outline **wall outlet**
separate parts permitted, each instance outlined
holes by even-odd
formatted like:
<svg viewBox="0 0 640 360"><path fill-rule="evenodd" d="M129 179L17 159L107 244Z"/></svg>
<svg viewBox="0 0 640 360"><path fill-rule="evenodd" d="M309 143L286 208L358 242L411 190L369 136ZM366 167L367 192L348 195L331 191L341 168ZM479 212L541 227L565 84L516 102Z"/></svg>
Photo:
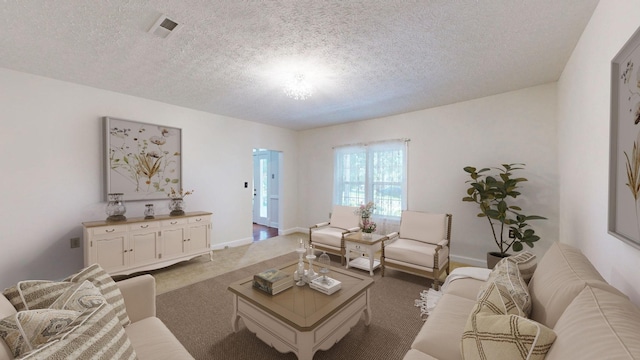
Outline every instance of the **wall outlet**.
<svg viewBox="0 0 640 360"><path fill-rule="evenodd" d="M509 235L508 233L509 238L513 239L517 238L516 237L515 233L513 229L509 229Z"/></svg>
<svg viewBox="0 0 640 360"><path fill-rule="evenodd" d="M73 248L79 248L80 246L80 239L79 237L75 237L70 239L70 247Z"/></svg>

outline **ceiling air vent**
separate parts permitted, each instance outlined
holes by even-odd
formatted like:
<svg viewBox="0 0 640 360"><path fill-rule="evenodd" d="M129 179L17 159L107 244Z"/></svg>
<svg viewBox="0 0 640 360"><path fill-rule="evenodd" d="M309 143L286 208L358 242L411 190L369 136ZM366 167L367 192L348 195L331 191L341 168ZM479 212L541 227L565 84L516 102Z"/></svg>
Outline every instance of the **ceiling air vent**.
<svg viewBox="0 0 640 360"><path fill-rule="evenodd" d="M155 34L157 36L165 39L180 29L181 25L170 19L166 15L162 14L159 18L151 28L150 27L149 33Z"/></svg>

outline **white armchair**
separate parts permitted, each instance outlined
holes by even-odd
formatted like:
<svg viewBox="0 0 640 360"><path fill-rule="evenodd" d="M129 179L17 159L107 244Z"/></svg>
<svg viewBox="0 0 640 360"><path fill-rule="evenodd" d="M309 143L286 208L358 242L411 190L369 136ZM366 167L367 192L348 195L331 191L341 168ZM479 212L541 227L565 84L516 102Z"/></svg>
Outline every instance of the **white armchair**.
<svg viewBox="0 0 640 360"><path fill-rule="evenodd" d="M345 253L345 245L344 236L350 233L360 231L360 218L356 211L358 207L338 206L334 206L329 223L325 222L313 225L309 229L309 241L316 249L341 256L341 264L344 265Z"/></svg>
<svg viewBox="0 0 640 360"><path fill-rule="evenodd" d="M385 268L393 268L397 270L433 279L433 287L438 290L442 271L449 275L450 243L452 214L436 214L413 211L403 211L401 217L400 228L399 232L395 232L388 235L388 240L383 241L381 261L382 276L384 276Z"/></svg>

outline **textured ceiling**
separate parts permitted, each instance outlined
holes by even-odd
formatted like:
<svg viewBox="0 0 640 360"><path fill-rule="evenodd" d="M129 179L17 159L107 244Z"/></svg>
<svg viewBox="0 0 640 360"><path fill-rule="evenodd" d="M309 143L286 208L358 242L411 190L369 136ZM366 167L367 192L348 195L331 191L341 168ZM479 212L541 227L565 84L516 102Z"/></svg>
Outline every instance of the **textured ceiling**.
<svg viewBox="0 0 640 360"><path fill-rule="evenodd" d="M401 0L303 1L284 0L264 1L218 0L4 0L0 5L0 20L3 24L0 39L0 67L26 72L237 118L299 130L402 113L491 95L557 80L599 0L441 0L405 1ZM308 100L294 100L284 95L285 77L304 72L315 92ZM182 27L165 40L147 32L162 13L178 23Z"/></svg>

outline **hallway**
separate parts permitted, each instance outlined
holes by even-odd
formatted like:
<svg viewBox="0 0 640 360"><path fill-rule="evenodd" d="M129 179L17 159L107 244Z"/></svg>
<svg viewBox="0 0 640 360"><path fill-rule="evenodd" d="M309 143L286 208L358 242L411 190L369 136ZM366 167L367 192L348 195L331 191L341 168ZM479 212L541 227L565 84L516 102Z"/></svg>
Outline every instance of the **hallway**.
<svg viewBox="0 0 640 360"><path fill-rule="evenodd" d="M278 236L278 229L261 225L259 225L255 223L253 223L253 241L255 242Z"/></svg>

